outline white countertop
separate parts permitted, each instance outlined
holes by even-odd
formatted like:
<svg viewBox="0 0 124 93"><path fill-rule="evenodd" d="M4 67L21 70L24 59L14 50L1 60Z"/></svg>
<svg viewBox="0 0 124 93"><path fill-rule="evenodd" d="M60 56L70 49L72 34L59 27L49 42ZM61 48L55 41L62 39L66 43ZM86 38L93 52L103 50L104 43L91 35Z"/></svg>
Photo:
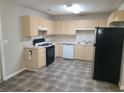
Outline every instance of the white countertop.
<svg viewBox="0 0 124 93"><path fill-rule="evenodd" d="M62 44L60 43L65 44L69 44L78 45L76 44L81 45L89 45L93 46L93 44L91 43L88 44L75 42L56 42L54 43L58 43Z"/></svg>
<svg viewBox="0 0 124 93"><path fill-rule="evenodd" d="M35 46L31 44L28 43L23 45L24 47L25 48L32 48L37 49L46 48L46 46ZM55 43L52 44L55 45ZM50 46L51 46L51 45L50 44Z"/></svg>
<svg viewBox="0 0 124 93"><path fill-rule="evenodd" d="M54 45L58 43L63 44L67 44L78 45L76 44L80 45L91 46L93 46L93 44L88 44L75 42L53 42L53 46ZM24 44L24 48L32 48L36 49L45 48L45 46L35 46L31 44L27 43L28 44ZM51 41L50 43L52 43Z"/></svg>
<svg viewBox="0 0 124 93"><path fill-rule="evenodd" d="M24 44L24 48L32 48L36 49L45 48L44 46L36 46L29 44Z"/></svg>

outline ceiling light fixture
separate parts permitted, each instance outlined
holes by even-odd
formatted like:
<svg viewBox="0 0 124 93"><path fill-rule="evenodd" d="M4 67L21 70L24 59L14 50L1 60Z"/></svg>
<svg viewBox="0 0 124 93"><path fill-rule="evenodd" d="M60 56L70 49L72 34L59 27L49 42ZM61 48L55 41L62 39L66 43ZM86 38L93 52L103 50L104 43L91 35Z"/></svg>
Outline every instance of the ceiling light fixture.
<svg viewBox="0 0 124 93"><path fill-rule="evenodd" d="M70 12L72 12L76 14L79 14L81 11L81 7L80 9L79 5L75 4L70 5L72 6L64 5L64 8Z"/></svg>

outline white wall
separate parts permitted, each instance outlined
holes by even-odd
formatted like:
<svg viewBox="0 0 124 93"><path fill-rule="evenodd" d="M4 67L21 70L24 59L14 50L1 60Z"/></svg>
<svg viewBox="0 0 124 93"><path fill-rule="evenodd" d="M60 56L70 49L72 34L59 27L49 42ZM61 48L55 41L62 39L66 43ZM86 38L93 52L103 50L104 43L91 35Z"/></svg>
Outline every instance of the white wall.
<svg viewBox="0 0 124 93"><path fill-rule="evenodd" d="M120 10L124 10L124 3L117 9Z"/></svg>
<svg viewBox="0 0 124 93"><path fill-rule="evenodd" d="M119 84L120 88L120 89L124 90L124 43L123 45L123 51L122 60L121 67L120 80ZM124 10L124 3L117 9L120 10ZM124 23L119 23L118 27L119 26L120 27L124 27Z"/></svg>
<svg viewBox="0 0 124 93"><path fill-rule="evenodd" d="M109 17L110 13L99 13L95 14L88 14L74 15L65 15L57 16L53 16L53 20L80 20L93 19L107 19Z"/></svg>
<svg viewBox="0 0 124 93"><path fill-rule="evenodd" d="M2 37L1 31L2 27L1 29L1 2L3 1L0 0L0 82L2 79L2 59L1 46L1 35Z"/></svg>
<svg viewBox="0 0 124 93"><path fill-rule="evenodd" d="M23 61L23 42L24 44L25 40L30 40L28 39L24 39L23 34L22 36L21 25L21 21L20 17L23 15L29 15L38 16L42 16L48 18L50 17L48 16L33 10L27 8L21 7L23 6L16 5L7 1L3 0L2 7L2 28L4 43L4 55L5 59L4 66L5 75L4 79L6 79L12 76L17 73L17 72L22 70L24 68Z"/></svg>

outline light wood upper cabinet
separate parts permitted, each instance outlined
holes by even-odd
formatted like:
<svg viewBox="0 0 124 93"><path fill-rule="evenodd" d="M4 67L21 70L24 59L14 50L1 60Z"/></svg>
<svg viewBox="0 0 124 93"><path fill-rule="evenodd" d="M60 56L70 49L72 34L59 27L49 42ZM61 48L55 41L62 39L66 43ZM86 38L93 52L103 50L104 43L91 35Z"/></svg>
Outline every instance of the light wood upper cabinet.
<svg viewBox="0 0 124 93"><path fill-rule="evenodd" d="M52 35L55 34L55 25L54 21L48 20L48 29L47 33L48 35Z"/></svg>
<svg viewBox="0 0 124 93"><path fill-rule="evenodd" d="M32 37L33 36L37 36L39 35L38 31L38 27L40 26L44 27L48 29L47 31L47 35L52 35L56 34L61 35L76 35L76 29L81 28L87 28L94 29L96 27L104 27L106 22L106 20L76 20L60 21L54 21L43 18L37 17L27 16L23 16L22 19L22 29L24 33L24 36L28 36ZM109 20L111 19L110 17ZM119 15L118 13L117 15Z"/></svg>
<svg viewBox="0 0 124 93"><path fill-rule="evenodd" d="M38 21L38 25L41 26L48 27L49 23L49 20L45 19L46 18L37 17Z"/></svg>
<svg viewBox="0 0 124 93"><path fill-rule="evenodd" d="M38 26L36 18L31 16L22 16L22 28L24 36L37 36L38 35L37 26Z"/></svg>
<svg viewBox="0 0 124 93"><path fill-rule="evenodd" d="M74 23L73 21L55 21L55 34L69 35L75 35L76 34L75 30Z"/></svg>
<svg viewBox="0 0 124 93"><path fill-rule="evenodd" d="M64 29L63 22L59 21L55 21L55 34L63 34L64 32L63 33Z"/></svg>
<svg viewBox="0 0 124 93"><path fill-rule="evenodd" d="M38 18L39 20L39 26L42 26L47 28L48 30L47 31L47 35L50 35L55 34L54 31L54 21L48 20L49 19Z"/></svg>
<svg viewBox="0 0 124 93"><path fill-rule="evenodd" d="M109 27L109 26L113 21L115 16L114 12L112 13L111 14L108 19L107 22L107 27Z"/></svg>
<svg viewBox="0 0 124 93"><path fill-rule="evenodd" d="M119 10L121 11L115 11L114 14L115 14L114 21L124 21L124 10Z"/></svg>
<svg viewBox="0 0 124 93"><path fill-rule="evenodd" d="M49 30L47 32L48 35L55 34L54 29L54 22L50 20L38 17L26 16L22 16L22 29L25 37L26 36L30 36L30 37L34 36L38 36L38 27L40 26L45 27Z"/></svg>
<svg viewBox="0 0 124 93"><path fill-rule="evenodd" d="M101 19L99 20L98 21L98 27L106 27L107 19Z"/></svg>
<svg viewBox="0 0 124 93"><path fill-rule="evenodd" d="M109 26L113 23L124 21L124 10L120 10L112 12L107 21L107 26Z"/></svg>
<svg viewBox="0 0 124 93"><path fill-rule="evenodd" d="M75 27L78 28L94 28L98 26L98 20L78 20L76 21L75 22Z"/></svg>

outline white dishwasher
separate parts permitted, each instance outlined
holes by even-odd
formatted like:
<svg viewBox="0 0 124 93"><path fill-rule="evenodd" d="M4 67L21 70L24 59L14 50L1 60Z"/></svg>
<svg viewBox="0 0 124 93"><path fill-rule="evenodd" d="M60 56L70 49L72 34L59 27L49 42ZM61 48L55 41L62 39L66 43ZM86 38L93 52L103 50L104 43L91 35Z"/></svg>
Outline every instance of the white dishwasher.
<svg viewBox="0 0 124 93"><path fill-rule="evenodd" d="M63 47L63 58L70 59L74 59L74 44L64 44Z"/></svg>

